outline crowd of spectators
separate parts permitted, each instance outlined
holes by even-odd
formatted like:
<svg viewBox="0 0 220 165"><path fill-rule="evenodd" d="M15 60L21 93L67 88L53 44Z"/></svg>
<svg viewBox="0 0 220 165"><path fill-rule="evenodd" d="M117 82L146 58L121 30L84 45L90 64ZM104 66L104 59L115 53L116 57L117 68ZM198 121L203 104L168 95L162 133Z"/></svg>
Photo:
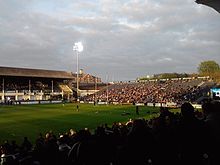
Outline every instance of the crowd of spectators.
<svg viewBox="0 0 220 165"><path fill-rule="evenodd" d="M206 92L208 92L203 89L207 86L203 85L206 84L207 80L194 79L186 80L180 79L182 80L177 80L155 81L149 81L142 83L121 83L112 85L92 95L87 96L81 99L86 102L91 101L102 101L106 102L107 101L110 103L116 102L121 103L146 103L151 102L151 103L155 102L158 103L175 102L180 104L185 101L192 101L198 98L195 98L199 96L200 96L201 91Z"/></svg>
<svg viewBox="0 0 220 165"><path fill-rule="evenodd" d="M113 123L111 127L106 124L97 127L93 133L87 129L83 129L78 131L70 130L57 136L52 132L48 132L44 137L41 133L34 144L30 143L26 136L23 142L19 147L14 140L11 144L7 141L1 145L0 151L1 159L1 164L11 164L15 165L19 164L42 165L60 164L67 165L126 165L133 164L142 165L162 165L166 164L175 165L197 165L220 165L220 154L218 150L220 146L220 102L208 102L202 105L203 110L199 116L195 111L193 106L187 102L182 104L181 109L181 113L171 113L167 107L161 107L159 116L148 120L144 119L140 119L130 120L126 123Z"/></svg>

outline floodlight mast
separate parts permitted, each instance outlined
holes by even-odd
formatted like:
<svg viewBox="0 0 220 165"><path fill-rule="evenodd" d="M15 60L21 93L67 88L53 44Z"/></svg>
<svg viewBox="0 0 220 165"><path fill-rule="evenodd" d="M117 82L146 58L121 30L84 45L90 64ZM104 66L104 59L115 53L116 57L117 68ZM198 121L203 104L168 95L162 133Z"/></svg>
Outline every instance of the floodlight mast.
<svg viewBox="0 0 220 165"><path fill-rule="evenodd" d="M77 63L77 76L76 80L77 86L76 92L77 102L79 101L79 72L78 74L79 70L79 58L78 57L79 53L83 51L83 46L81 42L78 42L74 44L73 49L76 53Z"/></svg>

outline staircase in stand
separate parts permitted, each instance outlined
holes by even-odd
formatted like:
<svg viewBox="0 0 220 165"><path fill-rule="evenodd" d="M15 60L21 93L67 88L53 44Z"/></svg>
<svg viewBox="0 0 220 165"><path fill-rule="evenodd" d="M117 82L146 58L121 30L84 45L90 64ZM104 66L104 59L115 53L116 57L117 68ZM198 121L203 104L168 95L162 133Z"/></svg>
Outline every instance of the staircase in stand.
<svg viewBox="0 0 220 165"><path fill-rule="evenodd" d="M68 85L60 84L59 86L61 90L65 93L73 93L73 92Z"/></svg>

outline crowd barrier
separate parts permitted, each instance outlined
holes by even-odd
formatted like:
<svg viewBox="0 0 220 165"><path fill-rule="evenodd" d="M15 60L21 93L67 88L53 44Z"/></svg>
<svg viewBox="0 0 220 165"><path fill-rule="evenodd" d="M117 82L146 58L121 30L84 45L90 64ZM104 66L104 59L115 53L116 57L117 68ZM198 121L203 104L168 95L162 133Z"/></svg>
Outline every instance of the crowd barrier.
<svg viewBox="0 0 220 165"><path fill-rule="evenodd" d="M19 105L17 104L21 105L34 104L53 104L62 103L62 100L36 100L32 101L14 101L14 104Z"/></svg>
<svg viewBox="0 0 220 165"><path fill-rule="evenodd" d="M148 102L150 103L136 103L133 105L138 106L142 106L157 107L167 107L174 108L178 108L178 104L174 102L160 103L152 103ZM104 105L108 104L119 105L131 105L134 103L128 103L112 102L110 103L103 101L104 102L100 101L96 103L99 105ZM94 104L94 102L92 101L87 102L81 101L79 102L81 103L85 103ZM199 105L195 106L198 108L199 108Z"/></svg>
<svg viewBox="0 0 220 165"><path fill-rule="evenodd" d="M25 101L13 101L13 104L18 105L22 105L33 104L31 105L38 104L55 104L62 103L62 100L33 100L27 101L27 100ZM158 107L166 107L175 108L179 108L177 104L178 103L172 102L168 102L166 103L136 103L135 106L141 106ZM132 103L125 103L113 102L110 104L117 105L132 105ZM192 106L196 109L200 109L202 108L201 104L192 104ZM96 103L99 105L106 105L109 103L107 102L100 102L102 101ZM94 102L92 101L88 102L80 101L80 103L85 103L94 104Z"/></svg>

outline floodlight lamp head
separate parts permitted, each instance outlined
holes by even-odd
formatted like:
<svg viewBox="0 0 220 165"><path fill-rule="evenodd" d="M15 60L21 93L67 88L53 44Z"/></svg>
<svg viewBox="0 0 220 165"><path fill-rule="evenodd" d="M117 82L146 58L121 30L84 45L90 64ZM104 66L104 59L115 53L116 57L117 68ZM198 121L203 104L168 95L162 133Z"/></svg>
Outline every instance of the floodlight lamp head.
<svg viewBox="0 0 220 165"><path fill-rule="evenodd" d="M78 42L74 44L73 49L75 51L82 52L83 50L83 46L81 42Z"/></svg>

